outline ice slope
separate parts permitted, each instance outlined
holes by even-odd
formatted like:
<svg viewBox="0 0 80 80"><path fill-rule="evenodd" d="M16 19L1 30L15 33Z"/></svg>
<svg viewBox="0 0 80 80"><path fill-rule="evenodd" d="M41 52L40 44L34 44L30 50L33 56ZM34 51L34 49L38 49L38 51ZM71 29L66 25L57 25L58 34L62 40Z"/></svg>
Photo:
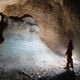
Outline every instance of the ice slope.
<svg viewBox="0 0 80 80"><path fill-rule="evenodd" d="M28 67L26 68L31 67L38 66L44 68L46 66L51 65L53 65L51 64L56 65L57 62L59 61L60 57L53 52L40 40L39 36L35 33L31 33L28 35L23 36L16 34L17 35L13 34L15 35L10 35L8 39L6 39L4 43L0 46L0 53L1 57L0 59L1 63L3 63L7 65L11 65L9 67L13 66L16 67L21 67L19 66L24 67Z"/></svg>
<svg viewBox="0 0 80 80"><path fill-rule="evenodd" d="M42 42L37 32L38 30L38 26L36 25L32 25L32 26L26 23L20 23L14 22L10 20L9 22L9 26L8 27L4 32L4 34L3 34L5 39L4 43L0 45L0 64L5 66L9 69L18 68L22 68L31 69L35 67L38 68L46 69L55 66L59 66L60 64L59 60L60 62L62 58L56 54L45 45L43 41Z"/></svg>

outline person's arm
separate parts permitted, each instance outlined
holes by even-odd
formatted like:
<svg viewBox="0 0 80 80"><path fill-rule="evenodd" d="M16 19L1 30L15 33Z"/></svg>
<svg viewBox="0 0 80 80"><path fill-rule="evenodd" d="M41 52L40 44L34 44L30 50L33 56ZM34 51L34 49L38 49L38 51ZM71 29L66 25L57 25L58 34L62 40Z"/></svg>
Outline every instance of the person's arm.
<svg viewBox="0 0 80 80"><path fill-rule="evenodd" d="M65 57L67 55L68 51L69 43L68 45L68 42L66 46L67 50L65 54Z"/></svg>

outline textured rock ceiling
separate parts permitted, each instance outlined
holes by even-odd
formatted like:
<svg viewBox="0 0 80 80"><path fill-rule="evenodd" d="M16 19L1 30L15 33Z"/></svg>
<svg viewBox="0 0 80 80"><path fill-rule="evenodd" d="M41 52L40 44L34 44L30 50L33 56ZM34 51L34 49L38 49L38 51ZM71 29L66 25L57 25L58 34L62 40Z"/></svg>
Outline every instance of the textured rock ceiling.
<svg viewBox="0 0 80 80"><path fill-rule="evenodd" d="M65 41L70 38L75 38L76 34L80 34L80 30L79 25L80 25L79 20L80 22L79 17L80 17L77 13L79 12L79 8L75 6L75 0L71 1L69 0L0 0L0 12L1 12L8 16L22 16L24 14L28 14L32 16L37 22L39 25L41 29L40 33L39 33L41 38L50 48L54 50L57 49L56 51L60 51L61 46L64 46L65 45ZM79 36L78 37L79 39Z"/></svg>

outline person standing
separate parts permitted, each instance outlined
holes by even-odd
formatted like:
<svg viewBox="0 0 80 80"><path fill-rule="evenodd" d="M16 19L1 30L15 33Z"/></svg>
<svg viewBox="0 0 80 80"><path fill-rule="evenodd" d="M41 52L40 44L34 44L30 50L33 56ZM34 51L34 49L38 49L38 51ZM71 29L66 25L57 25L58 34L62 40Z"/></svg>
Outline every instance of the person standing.
<svg viewBox="0 0 80 80"><path fill-rule="evenodd" d="M65 69L69 69L71 67L73 69L74 69L73 65L73 61L72 54L73 56L72 50L74 49L73 46L73 42L74 41L70 40L68 42L66 54L65 54L67 57L67 63Z"/></svg>

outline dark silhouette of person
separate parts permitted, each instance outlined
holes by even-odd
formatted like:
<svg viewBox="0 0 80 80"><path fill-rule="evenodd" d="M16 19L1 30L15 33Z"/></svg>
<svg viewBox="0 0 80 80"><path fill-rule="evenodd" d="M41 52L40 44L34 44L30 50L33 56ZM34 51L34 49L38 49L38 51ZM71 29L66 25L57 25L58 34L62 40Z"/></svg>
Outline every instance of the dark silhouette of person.
<svg viewBox="0 0 80 80"><path fill-rule="evenodd" d="M5 16L5 14L4 16L1 12L0 14L1 18L0 23L0 44L4 41L3 34L4 29L7 27L7 20Z"/></svg>
<svg viewBox="0 0 80 80"><path fill-rule="evenodd" d="M65 69L69 69L71 67L73 69L74 69L73 66L73 61L72 56L73 44L72 42L74 41L70 40L68 42L66 54L65 54L67 57L67 63Z"/></svg>

